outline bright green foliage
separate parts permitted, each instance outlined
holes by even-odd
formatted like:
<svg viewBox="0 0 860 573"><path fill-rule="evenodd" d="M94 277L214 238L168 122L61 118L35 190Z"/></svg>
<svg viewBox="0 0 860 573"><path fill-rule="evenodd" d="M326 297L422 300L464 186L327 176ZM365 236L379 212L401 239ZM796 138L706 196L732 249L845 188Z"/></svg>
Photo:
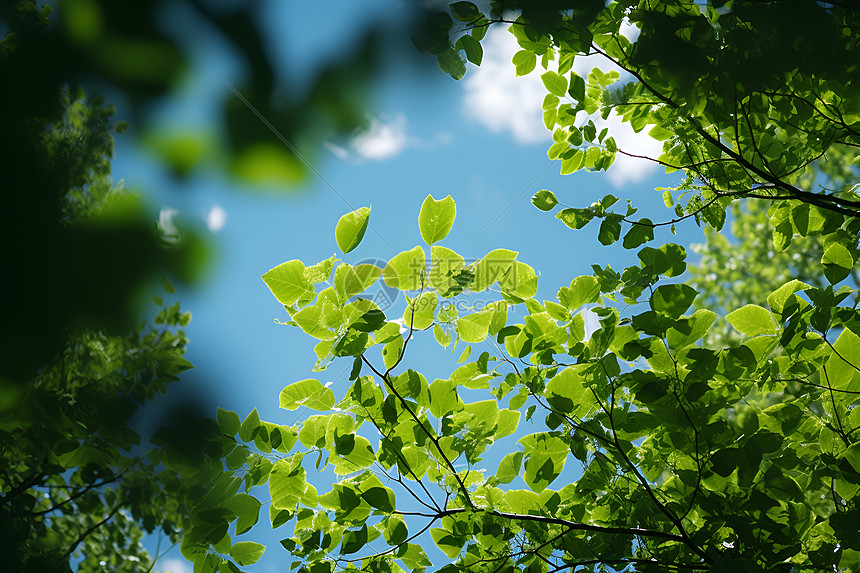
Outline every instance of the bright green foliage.
<svg viewBox="0 0 860 573"><path fill-rule="evenodd" d="M828 162L857 149L860 144L860 91L855 77L860 48L854 35L858 14L853 10L810 2L715 2L707 5L675 0L651 4L636 2L585 3L566 11L546 2L493 2L487 15L471 5L467 26L460 26L444 13L432 18L433 25L413 39L420 50L436 54L442 68L458 79L466 71L443 63L460 60L454 39L464 34L481 39L490 25L509 25L521 48L512 59L518 75L529 73L539 62L545 70L540 76L548 92L544 105L544 120L554 139L547 155L561 161L561 173L609 168L617 153L626 154L606 129L598 130L592 118L578 113L618 116L637 130L663 141L663 153L653 159L671 171L685 171L687 178L674 191L687 199L685 205L668 197L679 219L691 217L719 230L725 222L725 207L738 198L774 199L770 214L777 252L785 249L794 237L829 235L832 246L825 246L825 276L837 282L845 277L858 257L856 243L860 197L854 189L823 186L819 192L810 191L809 173ZM571 70L575 59L585 53L594 54L623 73L594 68L584 78ZM588 214L604 219L599 237L605 245L618 239L621 217L593 211ZM562 219L583 226L586 214L567 213ZM648 239L638 235L624 242L632 248ZM638 35L632 43L624 33L634 27ZM509 11L520 12L512 21Z"/></svg>
<svg viewBox="0 0 860 573"><path fill-rule="evenodd" d="M618 271L598 265L559 289L554 300L536 300L538 274L510 249L495 249L472 265L453 250L433 244L450 230L448 202L427 197L418 225L431 254L419 245L392 257L382 270L332 262L326 273L300 274L312 286L286 304L294 325L317 340L318 371L343 357L352 362L348 383L329 394L317 380L299 381L283 390L281 404L291 409L307 401L322 412L291 428L222 411L218 424L228 438L244 441L226 456L228 471L216 498L227 511L203 504L183 542L183 552L201 572L256 558L257 546L233 544L227 524L236 521L237 535L257 519L256 485L268 484L271 526L287 526L282 544L299 572L418 570L545 573L560 571L860 571L860 406L860 316L857 290L838 284L857 268L860 201L850 188L812 192L813 178L825 158L858 145L856 14L833 3L745 2L701 6L685 2L599 2L562 10L545 2L493 2L487 15L470 2L457 2L413 40L458 80L488 25L509 25L522 50L513 57L517 74L528 73L540 63L545 87L544 118L555 138L548 156L561 160L561 172L607 169L620 149L610 134L576 112L617 114L664 143L661 164L687 174L682 185L663 194L675 217L665 223L633 218L637 208L610 194L585 208L563 206L556 217L573 230L591 226L601 243L637 250L638 263ZM731 200L746 198L768 205L759 230L775 253L812 243L800 266L725 296L700 282L714 270L706 260L691 284L682 282L688 264L686 248L673 243L651 246L655 227L693 218L715 230L708 238L715 245ZM468 344L454 370L431 381L409 367L412 338L432 336L441 346ZM408 294L406 310L389 318L367 292L380 273L386 285ZM570 71L575 57L593 51L616 63L626 75L594 69L584 78ZM338 478L329 491L317 491L308 473L330 467ZM463 292L495 301L480 308L446 305ZM537 208L550 212L560 202L554 193L542 190L532 199ZM627 21L642 31L633 43L620 30ZM515 441L493 450L498 439L515 434ZM812 52L827 55L827 62L809 62ZM729 345L712 334L733 331ZM445 558L424 550L432 542ZM748 251L760 258L760 240Z"/></svg>
<svg viewBox="0 0 860 573"><path fill-rule="evenodd" d="M812 175L827 155L858 145L856 14L833 3L738 2L702 6L680 2L578 2L563 12L547 2L492 2L488 15L469 2L457 2L413 40L452 76L459 79L476 51L462 33L479 42L490 25L509 25L522 50L513 57L517 74L528 73L540 63L546 89L545 122L555 134L549 157L561 160L561 172L608 168L619 149L610 133L576 114L613 113L666 143L659 161L688 175L683 184L662 196L675 218L665 222L631 218L637 211L629 202L621 212L611 194L585 208L563 206L556 217L573 230L592 225L600 242L637 250L638 263L618 271L599 265L559 289L554 300L536 300L538 273L507 249L495 249L473 265L445 246L415 247L392 257L382 272L386 285L408 293L406 312L390 318L363 293L379 275L369 271L344 297L344 278L356 271L342 262L334 268L334 287L327 278L308 278L314 288L288 308L298 328L324 341L317 349L320 370L339 357L351 359L350 384L335 391L336 406L276 435L297 433L299 448L275 448L271 424L253 413L238 429L240 439L278 459L251 457L229 466L245 472L244 493L268 480L273 527L292 522L281 542L299 572L439 570L487 572L626 571L860 571L860 505L860 320L855 289L837 285L856 268L859 202L849 188L812 193ZM674 243L652 246L654 228L692 218L720 231L729 202L743 196L767 204L767 219L754 231L778 253L813 241L819 251L727 297L700 283L714 265L702 264L692 285L682 282L688 264L686 248ZM431 381L409 367L412 337L430 338L445 346L468 343L455 370ZM207 571L230 550L221 521L217 530L201 529L186 536L199 570ZM418 216L423 239L431 245L449 232L432 197ZM585 78L571 72L572 61L581 53L601 53L626 73L592 70ZM323 493L310 484L311 465L320 472L330 464L339 480ZM445 306L465 291L497 302L480 308ZM541 190L532 202L548 212L559 203L556 193ZM633 43L619 31L626 21L642 31ZM488 454L498 439L514 434L517 442ZM222 414L223 427L235 432L239 418ZM712 332L735 332L726 346ZM808 53L827 54L826 59L809 64ZM759 258L760 241L748 249ZM432 540L439 552L423 551Z"/></svg>
<svg viewBox="0 0 860 573"><path fill-rule="evenodd" d="M691 286L664 281L683 272L686 254L678 245L639 249L640 264L617 273L596 266L594 276L577 277L550 302L526 297L519 313L504 313L495 325L498 305L456 316L442 309L449 290L421 282L433 269L410 270L420 294L409 300L401 320L415 337L430 326L453 325L453 338L476 344L494 335L498 353L465 354L449 378L432 381L403 365L409 350L395 323L369 300L327 298L325 280L315 285L316 299L297 312L327 301L339 309L327 326L338 342L360 334L362 344L342 346L354 363L349 386L341 388L333 411L309 417L299 427L297 452L272 438L297 431L261 421L254 411L239 427L235 414L218 413L222 430L278 458L274 464L253 454L243 460L244 488L227 501L241 532L257 519L251 486L268 481L273 527L296 521L282 544L297 561L299 571L371 570L400 571L435 565L414 537L425 531L458 571L549 570L559 568L658 570L680 566L694 570L768 570L777 562L799 571L855 567L860 550L853 532L860 468L856 395L860 390L860 314L846 303L850 291L790 282L762 301L733 311L726 318L741 334L739 346L709 349L701 344L718 315L705 309L686 315L697 294ZM238 564L257 557L257 546L222 545L221 530L190 532L182 545L199 548L184 553L205 569L228 553ZM510 279L518 264L513 251L500 249L481 259L461 283L464 289L498 283L503 290L523 290ZM513 451L489 468L483 458L496 440L516 432L524 408L526 420L543 421L545 429L520 436ZM322 410L314 397L329 390L313 379L289 385L282 394L282 407L296 407L304 397ZM309 484L310 458L321 472L329 463L340 480L326 493ZM580 306L595 303L600 327L586 339ZM394 257L388 266L401 269L404 255L415 265L420 259L409 251ZM491 262L503 269L500 277L478 279ZM485 399L467 400L460 388L489 392ZM578 466L579 478L559 480L570 465ZM433 260L460 260L448 249ZM347 310L360 302L361 314Z"/></svg>
<svg viewBox="0 0 860 573"><path fill-rule="evenodd" d="M370 207L362 207L341 217L336 226L335 233L338 246L342 251L345 254L355 249L361 241L367 228L370 214Z"/></svg>
<svg viewBox="0 0 860 573"><path fill-rule="evenodd" d="M555 207L558 203L557 197L550 190L540 190L532 198L532 203L539 209L543 211L548 211Z"/></svg>
<svg viewBox="0 0 860 573"><path fill-rule="evenodd" d="M314 410L319 410L323 411L328 410L334 405L335 401L331 389L324 387L318 380L308 379L290 385L283 389L280 395L280 407L289 410L295 410L300 407L304 406Z"/></svg>
<svg viewBox="0 0 860 573"><path fill-rule="evenodd" d="M305 277L306 271L304 264L296 259L281 264L265 273L262 278L279 302L285 305L291 305L304 295L312 292L312 283Z"/></svg>
<svg viewBox="0 0 860 573"><path fill-rule="evenodd" d="M431 245L443 239L449 233L454 221L456 214L456 205L450 195L438 201L431 196L427 197L422 205L419 215L419 227L422 237L427 244Z"/></svg>

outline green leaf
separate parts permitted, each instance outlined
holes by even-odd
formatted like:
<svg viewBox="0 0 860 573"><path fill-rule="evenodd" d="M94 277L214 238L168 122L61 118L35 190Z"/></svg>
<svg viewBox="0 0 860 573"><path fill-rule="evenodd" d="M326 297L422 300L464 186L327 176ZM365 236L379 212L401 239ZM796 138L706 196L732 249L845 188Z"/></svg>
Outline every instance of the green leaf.
<svg viewBox="0 0 860 573"><path fill-rule="evenodd" d="M666 334L666 339L670 347L676 350L679 350L693 344L700 339L704 337L717 317L716 313L706 309L699 309L690 317L677 320L668 330Z"/></svg>
<svg viewBox="0 0 860 573"><path fill-rule="evenodd" d="M582 149L576 148L572 148L562 155L562 164L560 170L560 175L565 175L573 173L582 168L585 163L585 153Z"/></svg>
<svg viewBox="0 0 860 573"><path fill-rule="evenodd" d="M578 415L589 403L587 399L587 391L583 384L582 378L579 372L584 368L580 365L575 365L561 370L547 383L546 396L547 401L554 410L572 416Z"/></svg>
<svg viewBox="0 0 860 573"><path fill-rule="evenodd" d="M383 346L382 353L383 363L387 369L393 368L400 358L404 343L404 339L400 334Z"/></svg>
<svg viewBox="0 0 860 573"><path fill-rule="evenodd" d="M481 17L481 13L473 2L460 1L452 3L449 7L455 19L464 22L471 22Z"/></svg>
<svg viewBox="0 0 860 573"><path fill-rule="evenodd" d="M733 327L746 336L773 335L777 333L778 329L775 324L771 312L759 305L749 304L728 314L726 318Z"/></svg>
<svg viewBox="0 0 860 573"><path fill-rule="evenodd" d="M669 285L661 285L655 289L649 300L652 310L673 318L680 317L692 304L698 293L694 288L684 284L671 284Z"/></svg>
<svg viewBox="0 0 860 573"><path fill-rule="evenodd" d="M386 513L391 513L395 511L395 493L389 488L381 486L369 488L361 493L361 497L371 506Z"/></svg>
<svg viewBox="0 0 860 573"><path fill-rule="evenodd" d="M625 249L631 249L636 248L649 241L654 240L653 222L647 218L642 218L635 222L625 236L622 244Z"/></svg>
<svg viewBox="0 0 860 573"><path fill-rule="evenodd" d="M678 276L684 272L686 268L686 251L682 246L672 243L663 245L657 249L649 247L644 247L639 251L638 256L641 262L643 270L653 274L663 274L667 277L673 277Z"/></svg>
<svg viewBox="0 0 860 573"><path fill-rule="evenodd" d="M435 324L433 328L434 337L437 342L440 346L446 347L450 344L451 340L451 335L449 331L444 328L439 324Z"/></svg>
<svg viewBox="0 0 860 573"><path fill-rule="evenodd" d="M521 414L518 410L502 409L498 411L498 421L496 430L495 439L497 440L515 433L519 424Z"/></svg>
<svg viewBox="0 0 860 573"><path fill-rule="evenodd" d="M478 262L474 272L474 278L470 288L474 292L480 292L485 290L502 277L511 269L518 254L517 252L505 249L497 249L490 252L486 255Z"/></svg>
<svg viewBox="0 0 860 573"><path fill-rule="evenodd" d="M541 75L541 79L547 89L551 94L561 98L566 96L568 85L567 79L552 71L548 71Z"/></svg>
<svg viewBox="0 0 860 573"><path fill-rule="evenodd" d="M860 337L848 328L844 328L833 345L833 352L827 362L825 372L827 381L831 382L834 386L844 390L856 391L857 383L852 383L857 376L860 365Z"/></svg>
<svg viewBox="0 0 860 573"><path fill-rule="evenodd" d="M336 461L336 468L335 472L340 475L345 475L373 465L377 458L368 439L354 433L350 439L351 444L349 448L341 450L338 454L342 459Z"/></svg>
<svg viewBox="0 0 860 573"><path fill-rule="evenodd" d="M326 281L330 278L334 265L337 259L335 254L331 256L331 257L311 266L305 268L304 273L306 278L309 282L314 284Z"/></svg>
<svg viewBox="0 0 860 573"><path fill-rule="evenodd" d="M417 246L410 250L402 252L390 259L385 267L383 274L384 281L387 286L404 291L419 290L423 285L426 259L422 246Z"/></svg>
<svg viewBox="0 0 860 573"><path fill-rule="evenodd" d="M460 337L464 342L471 343L479 343L484 341L488 334L490 324L493 314L492 310L485 310L483 311L462 316L457 320L456 329Z"/></svg>
<svg viewBox="0 0 860 573"><path fill-rule="evenodd" d="M343 319L342 311L338 307L340 306L321 296L315 305L305 307L291 316L294 322L307 334L320 340L325 340L329 341L337 338L337 333L330 327L335 326L339 326Z"/></svg>
<svg viewBox="0 0 860 573"><path fill-rule="evenodd" d="M223 434L233 437L238 432L241 425L240 419L237 413L233 411L217 408L216 416L219 428Z"/></svg>
<svg viewBox="0 0 860 573"><path fill-rule="evenodd" d="M456 42L455 47L459 50L463 50L467 58L467 60L477 66L481 64L483 53L483 49L479 41L470 35L463 35Z"/></svg>
<svg viewBox="0 0 860 573"><path fill-rule="evenodd" d="M335 289L341 302L344 303L354 296L365 292L379 277L383 273L382 269L375 265L371 264L361 264L354 266L346 264L341 264L336 268L334 280Z"/></svg>
<svg viewBox="0 0 860 573"><path fill-rule="evenodd" d="M367 228L371 209L368 207L363 207L342 216L337 223L335 231L335 235L338 246L344 254L348 253L355 249L360 243L364 235Z"/></svg>
<svg viewBox="0 0 860 573"><path fill-rule="evenodd" d="M549 211L557 205L558 201L555 195L550 191L544 189L539 191L532 197L531 202L539 209L543 211Z"/></svg>
<svg viewBox="0 0 860 573"><path fill-rule="evenodd" d="M564 467L566 458L570 451L569 446L561 439L547 432L540 432L525 436L518 441L524 448L525 463L524 467L525 471L524 478L527 485L536 493L540 493L559 476Z"/></svg>
<svg viewBox="0 0 860 573"><path fill-rule="evenodd" d="M535 296L537 292L538 282L538 277L534 269L530 266L520 261L515 261L509 271L498 280L503 297L514 304L522 302Z"/></svg>
<svg viewBox="0 0 860 573"><path fill-rule="evenodd" d="M410 301L404 311L403 320L406 327L410 327L414 330L424 330L431 326L435 320L435 314L438 304L438 294L434 291L424 292Z"/></svg>
<svg viewBox="0 0 860 573"><path fill-rule="evenodd" d="M613 214L608 214L601 223L598 235L598 239L600 243L607 246L612 244L620 238L622 217L621 215Z"/></svg>
<svg viewBox="0 0 860 573"><path fill-rule="evenodd" d="M457 392L457 385L454 381L437 379L429 386L431 404L430 409L432 415L439 419L451 413L462 409L462 402Z"/></svg>
<svg viewBox="0 0 860 573"><path fill-rule="evenodd" d="M279 401L279 407L289 410L295 410L300 407L304 406L314 410L323 411L331 410L335 403L334 395L331 389L324 386L320 381L313 379L306 379L287 386L281 391Z"/></svg>
<svg viewBox="0 0 860 573"><path fill-rule="evenodd" d="M535 53L529 50L520 50L514 54L512 61L516 69L516 76L522 76L527 75L535 69L537 59Z"/></svg>
<svg viewBox="0 0 860 573"><path fill-rule="evenodd" d="M453 535L451 532L440 528L430 528L431 536L436 545L448 558L453 559L458 556L462 548L465 538Z"/></svg>
<svg viewBox="0 0 860 573"><path fill-rule="evenodd" d="M261 276L263 280L277 300L283 305L291 305L304 295L314 290L312 285L305 276L305 266L300 260L291 260L271 269Z"/></svg>
<svg viewBox="0 0 860 573"><path fill-rule="evenodd" d="M558 297L560 303L569 310L574 311L583 305L598 302L600 293L600 286L598 280L593 276L584 275L574 278L571 282L569 287L563 287L559 290Z"/></svg>
<svg viewBox="0 0 860 573"><path fill-rule="evenodd" d="M385 540L389 545L394 546L401 544L408 538L408 528L402 516L398 515L390 515L385 521L385 526L383 530L383 536Z"/></svg>
<svg viewBox="0 0 860 573"><path fill-rule="evenodd" d="M431 248L431 267L428 279L428 285L437 290L440 295L444 297L452 296L463 291L467 285L463 271L465 267L464 258L452 250L434 244Z"/></svg>
<svg viewBox="0 0 860 573"><path fill-rule="evenodd" d="M260 501L250 495L242 493L237 493L234 497L230 498L224 505L237 516L236 527L236 534L239 535L248 531L257 523L259 516L259 511L262 505Z"/></svg>
<svg viewBox="0 0 860 573"><path fill-rule="evenodd" d="M512 481L518 476L522 466L523 452L514 452L508 454L503 457L499 464L496 474L497 479L502 483L509 483Z"/></svg>
<svg viewBox="0 0 860 573"><path fill-rule="evenodd" d="M290 457L276 461L270 470L268 481L272 507L276 509L294 510L298 502L302 497L307 487L306 474L300 463L301 458Z"/></svg>
<svg viewBox="0 0 860 573"><path fill-rule="evenodd" d="M824 273L826 277L831 284L836 284L844 279L850 274L854 264L854 260L850 252L846 247L839 243L832 243L824 249L821 261L824 266Z"/></svg>
<svg viewBox="0 0 860 573"><path fill-rule="evenodd" d="M368 543L368 529L366 524L357 530L348 530L344 531L342 541L341 554L346 555L358 552L360 550Z"/></svg>
<svg viewBox="0 0 860 573"><path fill-rule="evenodd" d="M429 246L441 240L447 236L451 229L456 215L456 205L450 194L443 199L437 201L429 194L424 201L421 208L418 219L420 232L423 239Z"/></svg>
<svg viewBox="0 0 860 573"><path fill-rule="evenodd" d="M402 560L404 564L410 569L414 571L420 571L433 564L421 546L413 543L408 543L397 552L397 557Z"/></svg>
<svg viewBox="0 0 860 573"><path fill-rule="evenodd" d="M465 63L457 50L450 48L438 54L437 59L437 64L442 71L450 75L453 79L458 80L464 76L466 71Z"/></svg>
<svg viewBox="0 0 860 573"><path fill-rule="evenodd" d="M786 303L791 296L795 293L810 288L810 285L795 279L788 282L769 295L767 299L768 304L773 311L778 313L782 313Z"/></svg>
<svg viewBox="0 0 860 573"><path fill-rule="evenodd" d="M250 442L253 438L254 433L260 425L260 420L258 412L255 407L248 415L242 423L238 432L239 438L245 442Z"/></svg>
<svg viewBox="0 0 860 573"><path fill-rule="evenodd" d="M567 226L576 230L583 227L593 219L594 215L593 211L589 209L583 209L567 208L559 212L555 217L559 219Z"/></svg>

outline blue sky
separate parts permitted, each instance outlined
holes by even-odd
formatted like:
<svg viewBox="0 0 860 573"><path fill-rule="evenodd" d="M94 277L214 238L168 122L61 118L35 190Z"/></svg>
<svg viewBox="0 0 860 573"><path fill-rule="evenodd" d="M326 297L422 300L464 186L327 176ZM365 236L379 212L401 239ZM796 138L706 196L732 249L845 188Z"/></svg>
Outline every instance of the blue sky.
<svg viewBox="0 0 860 573"><path fill-rule="evenodd" d="M156 216L173 214L204 228L214 248L215 260L202 283L179 291L176 297L192 314L188 357L196 367L170 392L194 395L244 416L255 406L264 419L290 424L306 413L281 411L277 406L278 394L285 385L312 376L331 383L338 397L345 391L350 360L336 361L326 372L312 373L314 341L297 329L275 324L288 318L259 276L285 260L300 259L310 264L338 253L333 228L341 215L361 206L372 206L371 226L359 248L342 258L352 264L367 258L387 259L422 242L416 223L420 205L429 193L438 199L450 194L457 203L457 218L452 231L442 244L473 260L496 248L510 248L540 273L538 299L554 299L558 289L580 274L591 274L590 264L610 265L617 269L636 263L635 251L626 251L618 244L605 248L596 241L596 226L573 232L550 214L537 211L528 200L538 189L551 189L566 206L583 207L609 193L632 200L641 215L657 221L672 218L654 187L678 184L680 175L665 175L644 160L619 159L608 173L580 173L561 177L558 164L546 158L550 135L541 123L540 106L546 91L536 75L517 79L510 59L516 48L513 37L500 27L487 34L483 67L470 69L459 83L442 73L424 74L407 67L412 60L394 49L368 103L368 128L343 141L329 142L309 160L325 181L314 175L300 188L257 188L225 177L214 160L204 163L187 182L178 183L131 137L118 137L113 173L128 188L142 191ZM395 25L408 17L408 4L379 0L372 2L262 2L260 16L271 36L270 48L301 90L317 65L351 48L361 22L380 17ZM227 83L242 80L242 64L217 39L203 32L184 37L194 56L193 71L177 96L154 111L152 121L176 129L213 130L215 104L229 92ZM458 354L439 349L431 339L411 346L406 363L429 378L448 378ZM659 153L659 145L646 136L633 134L615 122L610 124L620 148L636 153ZM276 542L286 535L260 536L271 548L251 571L273 571L288 560ZM665 229L658 231L657 241L702 242L701 233L692 222L685 222L674 240ZM185 573L177 547L160 566ZM172 25L181 30L186 14L176 13ZM404 36L399 51L415 50ZM260 121L249 109L247 122ZM266 529L265 511L257 528Z"/></svg>

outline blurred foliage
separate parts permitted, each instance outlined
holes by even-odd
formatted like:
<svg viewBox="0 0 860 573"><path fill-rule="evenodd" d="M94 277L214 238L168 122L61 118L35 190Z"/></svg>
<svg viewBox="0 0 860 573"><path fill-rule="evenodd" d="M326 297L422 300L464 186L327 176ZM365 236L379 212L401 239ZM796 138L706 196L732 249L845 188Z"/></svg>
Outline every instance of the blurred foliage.
<svg viewBox="0 0 860 573"><path fill-rule="evenodd" d="M199 268L203 249L191 234L182 249L166 253L140 205L129 199L105 203L98 213L90 213L92 205L111 192L109 177L113 143L108 131L113 110L99 98L85 98L80 86L91 92L107 90L128 100L129 121L141 130L171 174L188 176L208 153L232 175L249 182L288 183L302 180L308 171L295 151L305 153L334 131L349 131L366 121L363 95L376 67L379 31L371 25L350 54L319 70L303 97L292 94L275 81L276 63L257 24L259 6L252 2L223 3L194 0L182 4L198 17L191 23L217 32L245 62L247 72L222 104L215 136L173 130L169 133L148 132L144 120L147 107L177 90L190 64L189 44L165 33L165 20L177 4L166 0L126 6L103 0L64 0L41 7L33 2L6 2L0 8L0 28L8 32L0 42L0 72L7 87L0 95L0 123L3 127L0 161L6 203L0 215L4 262L13 281L5 281L2 292L4 316L15 328L5 328L0 343L0 384L22 383L62 348L69 329L92 326L125 333L134 323L133 301L139 288L165 267L181 279L191 279ZM84 222L69 220L71 205L93 215ZM282 145L272 130L276 130L290 145Z"/></svg>
<svg viewBox="0 0 860 573"><path fill-rule="evenodd" d="M701 293L696 302L696 308L706 308L722 314L764 298L770 293L793 278L819 288L824 288L828 283L820 268L826 240L820 236L795 236L785 251L775 251L769 221L769 210L767 205L759 201L734 202L730 207L730 237L709 227L704 228L706 242L692 247L701 257L698 263L688 267L691 277L691 285ZM849 192L860 175L860 170L852 160L856 154L849 146L833 145L826 156L809 165L801 178L801 187L808 189L817 186L823 189L843 193ZM720 343L725 337L738 340L737 333L724 322L709 333L709 342ZM848 276L854 288L860 287L860 264L856 261Z"/></svg>
<svg viewBox="0 0 860 573"><path fill-rule="evenodd" d="M165 493L156 486L165 477L158 475L156 454L142 450L140 436L128 426L130 418L143 403L166 390L166 385L191 365L183 358L187 341L183 332L174 328L188 322L190 315L178 312L178 305L158 316L162 326L139 326L128 336L115 336L88 330L72 338L60 356L47 365L25 391L14 412L0 414L0 456L2 460L0 522L2 544L13 571L69 571L69 557L79 550L84 558L79 571L105 570L97 564L104 560L112 571L136 571L149 566L149 557L140 544L143 524L147 531L162 525L170 535L175 530L177 503L163 504Z"/></svg>
<svg viewBox="0 0 860 573"><path fill-rule="evenodd" d="M216 478L197 462L205 440L199 431L174 435L168 430L160 431L160 444L172 447L155 449L141 445L141 435L130 426L133 415L191 366L184 356L187 339L181 328L187 325L191 315L180 311L179 303L165 307L162 296L154 299L161 309L150 325L129 323L137 313L129 304L142 284L164 267L187 279L193 271L200 249L192 233L184 233L179 241L169 245L145 215L136 198L110 182L112 108L80 91L63 88L58 93L58 120L45 124L33 118L17 118L25 141L3 143L10 153L39 166L24 188L6 187L7 208L3 210L4 262L17 280L4 281L3 377L0 398L0 542L9 571L70 571L70 562L77 562L77 571L147 571L152 561L140 542L145 532L162 531L169 542L176 542L192 506ZM187 408L180 419L205 427L200 415ZM179 485L183 463L196 467ZM15 169L28 166L8 163L10 173L24 179ZM163 288L175 292L166 277Z"/></svg>
<svg viewBox="0 0 860 573"><path fill-rule="evenodd" d="M184 228L178 238L155 225L138 198L112 182L113 132L122 133L130 124L112 120L116 109L91 93L109 93L129 105L123 112L173 175L189 176L207 154L214 154L228 172L247 181L286 183L302 180L307 171L295 151L312 147L333 131L350 131L365 121L362 95L376 63L376 30L369 28L354 50L318 73L305 97L278 98L274 60L265 47L253 2L188 1L183 4L199 16L197 24L216 30L245 61L247 73L221 105L216 135L147 129L147 110L180 87L190 65L189 43L168 33L165 18L178 3L166 0L125 5L103 0L61 0L47 4L20 1L0 3L0 74L5 84L0 93L0 175L5 203L0 211L0 238L4 276L0 293L5 324L0 339L0 536L6 569L16 571L106 571L150 571L153 559L141 545L143 534L160 531L168 545L178 542L182 531L206 529L207 494L224 485L220 460L234 446L203 413L199 400L167 414L150 447L143 444L143 408L191 365L183 358L188 340L182 330L191 316L155 297L161 310L152 322L138 324L140 296L164 271L186 283L197 276L207 253L198 235ZM297 147L281 146L272 130ZM188 520L192 506L199 512L194 522ZM220 516L226 509L209 507Z"/></svg>
<svg viewBox="0 0 860 573"><path fill-rule="evenodd" d="M560 160L562 174L609 169L619 149L613 126L597 127L612 114L665 144L656 162L685 175L680 185L663 193L674 220L631 219L638 209L610 194L584 208L565 207L551 190L541 190L532 200L575 230L599 220L599 243L635 250L638 262L619 271L600 264L560 288L554 300L537 300L539 271L518 260L516 251L497 248L475 263L437 242L446 238L457 212L453 199L427 197L417 216L423 244L401 252L383 264L350 266L334 257L312 264L288 259L261 276L294 326L316 341L317 373L338 361L351 366L349 388L311 378L294 381L280 392L279 407L319 411L292 427L220 409L216 420L223 434L243 442L224 460L234 485L211 495L231 512L204 511L206 525L183 536L181 550L199 572L232 571L257 562L268 548L254 541L235 541L257 522L265 503L273 529L288 525L281 543L298 573L437 571L441 572L528 573L640 571L860 572L860 315L857 290L844 283L856 277L860 212L852 148L860 147L858 12L847 2L634 0L497 0L488 3L456 2L432 17L413 41L456 80L482 59L481 42L490 26L505 26L521 47L511 61L520 76L542 66L544 124L554 134L548 157ZM713 228L702 269L686 284L687 250L674 242L652 247L656 227L688 220ZM455 370L434 379L410 368L417 338L432 336L441 346L487 345L476 360L467 346ZM365 207L342 216L333 234L343 254L359 246L371 212ZM407 309L389 316L371 298L370 287L380 278L388 288L403 291ZM578 75L573 60L596 53L612 67ZM733 207L737 245L717 237ZM480 306L453 309L450 300L463 292L479 296ZM731 339L714 339L725 322L737 332ZM493 446L507 450L500 461L484 453ZM577 247L574 238L551 246L562 251ZM586 323L586 308L597 320L593 331ZM702 308L687 314L701 293Z"/></svg>
<svg viewBox="0 0 860 573"><path fill-rule="evenodd" d="M0 140L0 172L3 178L4 206L0 213L0 247L7 278L2 284L2 305L6 326L0 336L0 402L4 410L13 406L22 385L62 350L76 330L89 327L106 328L113 333L128 332L136 322L133 304L139 288L166 269L187 280L199 265L200 250L191 235L181 248L165 251L154 226L133 195L118 193L110 183L110 160L113 154L111 127L112 106L105 106L102 98L89 98L78 88L64 87L63 72L64 49L50 54L52 39L47 7L38 12L32 4L21 3L6 21L12 30L0 44L0 73L12 88L0 92L0 121L5 135ZM40 69L39 60L55 58L44 69Z"/></svg>

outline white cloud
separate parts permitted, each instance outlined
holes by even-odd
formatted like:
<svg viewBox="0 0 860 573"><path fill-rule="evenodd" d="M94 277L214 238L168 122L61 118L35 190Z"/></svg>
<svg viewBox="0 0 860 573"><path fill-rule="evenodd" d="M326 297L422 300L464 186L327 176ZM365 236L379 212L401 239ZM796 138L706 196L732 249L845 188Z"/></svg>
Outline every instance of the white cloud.
<svg viewBox="0 0 860 573"><path fill-rule="evenodd" d="M644 131L636 133L629 123L623 123L618 115L612 114L604 121L601 117L595 124L599 130L605 127L609 128L609 134L615 139L618 149L630 154L656 158L662 153L662 142L655 140ZM610 182L616 187L621 187L626 184L642 181L658 169L658 164L649 160L630 156L617 152L613 163L606 173Z"/></svg>
<svg viewBox="0 0 860 573"><path fill-rule="evenodd" d="M517 78L511 59L519 48L515 38L505 28L496 26L490 29L483 42L484 56L480 67L468 71L464 84L464 104L467 115L475 119L494 133L509 131L518 143L527 144L551 141L550 135L543 124L541 104L547 91L537 73Z"/></svg>
<svg viewBox="0 0 860 573"><path fill-rule="evenodd" d="M480 67L470 70L464 83L464 106L466 113L494 133L508 131L519 144L550 143L551 135L544 125L542 117L542 103L547 91L539 77L543 70L539 64L532 73L518 78L511 60L519 48L516 39L504 27L492 27L484 40L484 58ZM663 145L643 132L635 133L628 123L622 123L619 117L613 114L606 121L596 114L590 118L599 130L607 126L619 148L628 153L657 157L660 153ZM610 182L618 187L645 179L656 169L657 164L651 161L629 157L619 153L607 173ZM599 55L576 57L572 70L585 79L594 66L605 72L613 70L629 78L625 72ZM622 26L621 32L634 42L640 31L634 25ZM589 118L581 111L576 119L579 126Z"/></svg>
<svg viewBox="0 0 860 573"><path fill-rule="evenodd" d="M156 569L157 573L192 573L192 569L188 563L189 562L176 558L168 558L157 564L157 568Z"/></svg>
<svg viewBox="0 0 860 573"><path fill-rule="evenodd" d="M219 204L213 205L204 218L209 230L214 233L220 231L225 226L227 219L227 213Z"/></svg>
<svg viewBox="0 0 860 573"><path fill-rule="evenodd" d="M372 118L369 127L353 135L345 147L329 142L324 143L326 147L341 159L360 162L369 160L380 161L392 158L400 153L411 144L406 132L407 122L403 113L392 116L383 115L378 118Z"/></svg>

